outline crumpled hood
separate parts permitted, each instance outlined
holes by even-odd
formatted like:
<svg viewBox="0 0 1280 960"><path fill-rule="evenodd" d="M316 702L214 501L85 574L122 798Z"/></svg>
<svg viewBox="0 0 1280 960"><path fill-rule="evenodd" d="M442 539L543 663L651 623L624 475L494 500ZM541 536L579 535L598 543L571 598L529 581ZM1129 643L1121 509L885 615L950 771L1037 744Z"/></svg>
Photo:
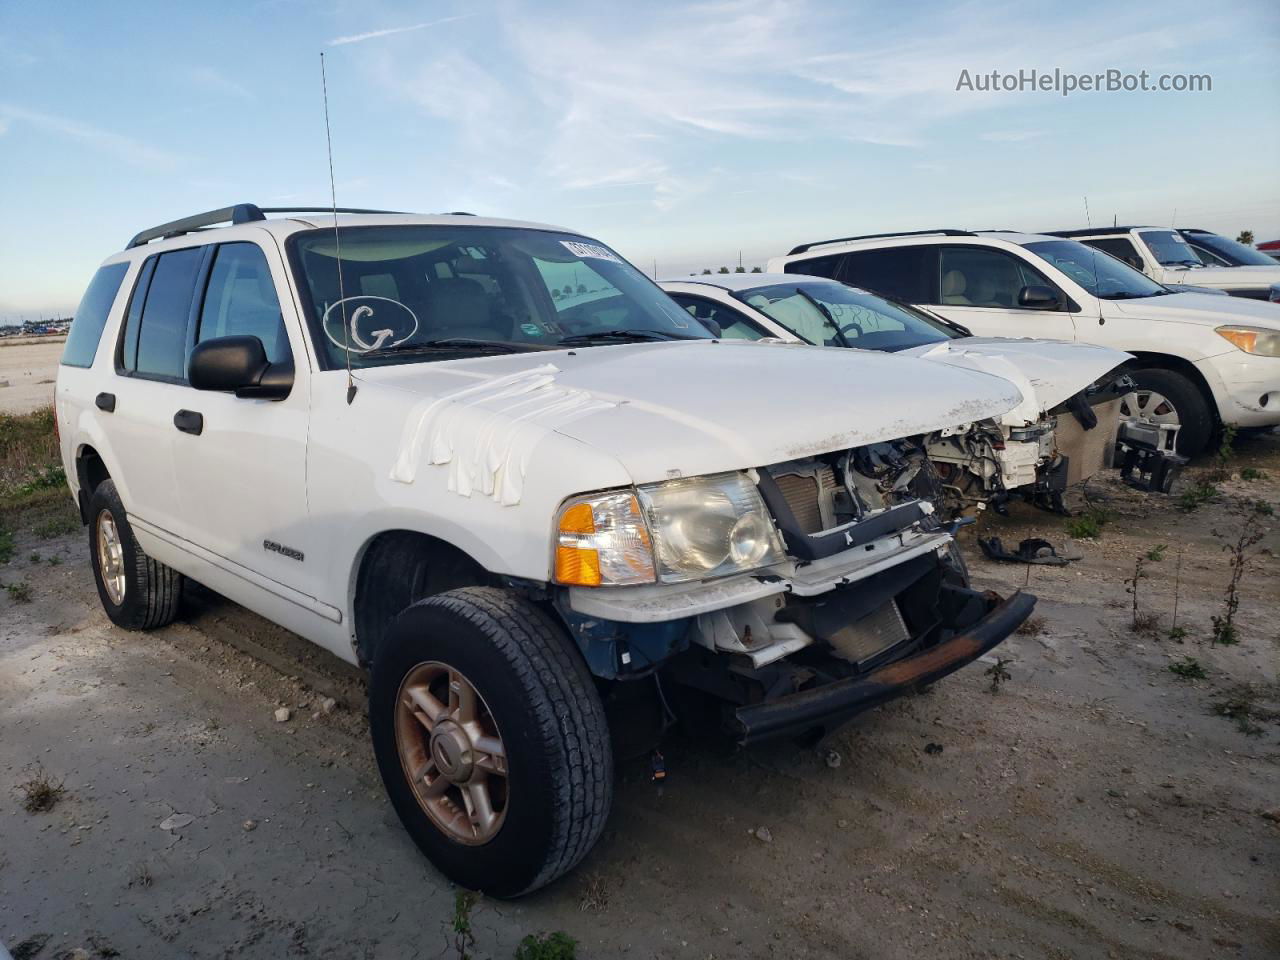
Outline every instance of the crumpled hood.
<svg viewBox="0 0 1280 960"><path fill-rule="evenodd" d="M358 370L359 380L407 391L420 397L407 415L392 479L410 484L423 464L452 464L451 488L469 495L474 488L504 502L517 502L531 451L551 430L608 454L622 464L636 483L755 467L1002 416L1021 401L1018 389L1005 378L898 355L795 345L704 340L603 346Z"/></svg>
<svg viewBox="0 0 1280 960"><path fill-rule="evenodd" d="M1201 324L1212 327L1232 323L1266 327L1280 330L1280 305L1238 297L1226 297L1188 292L1129 300L1101 301L1107 315L1118 315Z"/></svg>
<svg viewBox="0 0 1280 960"><path fill-rule="evenodd" d="M1280 262L1276 266L1258 265L1250 265L1230 267L1196 267L1184 269L1165 268L1162 282L1171 286L1183 284L1237 287L1264 287L1280 281Z"/></svg>
<svg viewBox="0 0 1280 960"><path fill-rule="evenodd" d="M1108 347L1082 343L1028 339L969 337L955 339L908 349L899 354L1002 376L1016 385L1022 396L1022 402L1003 416L1002 422L1012 427L1035 422L1042 415L1130 359L1131 355Z"/></svg>

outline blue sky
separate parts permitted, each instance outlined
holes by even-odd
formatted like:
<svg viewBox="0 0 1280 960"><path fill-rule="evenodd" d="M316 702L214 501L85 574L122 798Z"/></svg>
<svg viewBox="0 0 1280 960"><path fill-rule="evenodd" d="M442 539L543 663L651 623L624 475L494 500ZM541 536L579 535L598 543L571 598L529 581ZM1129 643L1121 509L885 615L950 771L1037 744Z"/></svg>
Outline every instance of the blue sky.
<svg viewBox="0 0 1280 960"><path fill-rule="evenodd" d="M1083 225L1086 194L1093 219L1190 225L1280 239L1280 6L1273 2L1057 3L822 3L799 0L724 0L702 4L415 2L44 3L0 0L0 322L72 309L96 264L144 226L234 202L321 204L328 200L318 53L326 52L339 203L427 211L457 210L566 224L603 239L647 271L675 274L735 262L740 249L749 267L804 240L854 233L943 226L1040 229ZM981 93L955 90L960 71L1061 70L1088 73L1108 69L1213 75L1209 93Z"/></svg>

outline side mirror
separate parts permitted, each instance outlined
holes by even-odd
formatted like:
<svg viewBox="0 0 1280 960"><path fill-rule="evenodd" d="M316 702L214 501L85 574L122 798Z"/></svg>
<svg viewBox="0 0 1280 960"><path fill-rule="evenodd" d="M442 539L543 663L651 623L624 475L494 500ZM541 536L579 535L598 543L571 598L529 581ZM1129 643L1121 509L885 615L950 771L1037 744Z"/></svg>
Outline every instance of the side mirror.
<svg viewBox="0 0 1280 960"><path fill-rule="evenodd" d="M700 323L712 334L713 338L718 339L722 337L723 330L720 324L715 320L708 318L698 318Z"/></svg>
<svg viewBox="0 0 1280 960"><path fill-rule="evenodd" d="M1017 298L1018 307L1040 310L1055 310L1059 308L1060 302L1057 294L1052 288L1041 285L1029 285L1021 288Z"/></svg>
<svg viewBox="0 0 1280 960"><path fill-rule="evenodd" d="M188 379L192 387L201 390L232 392L239 398L283 399L290 393L294 379L294 369L291 362L272 364L268 361L262 342L257 336L236 335L217 338L198 343L192 351L189 364Z"/></svg>

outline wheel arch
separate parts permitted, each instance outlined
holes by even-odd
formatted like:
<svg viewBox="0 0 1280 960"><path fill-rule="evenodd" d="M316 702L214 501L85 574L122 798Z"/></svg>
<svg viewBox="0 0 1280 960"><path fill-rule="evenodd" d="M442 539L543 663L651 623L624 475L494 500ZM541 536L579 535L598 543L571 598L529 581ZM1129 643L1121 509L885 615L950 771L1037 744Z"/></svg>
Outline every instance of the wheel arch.
<svg viewBox="0 0 1280 960"><path fill-rule="evenodd" d="M1125 364L1126 369L1132 370L1143 369L1166 369L1184 376L1195 386L1202 396L1216 424L1220 424L1221 420L1216 397L1201 371L1192 363L1180 357L1156 352L1131 350L1134 359Z"/></svg>
<svg viewBox="0 0 1280 960"><path fill-rule="evenodd" d="M88 503L94 492L100 484L112 476L98 450L88 443L80 444L74 460L77 485L76 497L82 523L88 524Z"/></svg>
<svg viewBox="0 0 1280 960"><path fill-rule="evenodd" d="M391 623L400 612L411 604L432 595L461 587L498 585L499 580L466 551L439 537L409 529L387 529L372 535L363 543L355 559L351 581L351 606L356 656L362 665L372 661Z"/></svg>

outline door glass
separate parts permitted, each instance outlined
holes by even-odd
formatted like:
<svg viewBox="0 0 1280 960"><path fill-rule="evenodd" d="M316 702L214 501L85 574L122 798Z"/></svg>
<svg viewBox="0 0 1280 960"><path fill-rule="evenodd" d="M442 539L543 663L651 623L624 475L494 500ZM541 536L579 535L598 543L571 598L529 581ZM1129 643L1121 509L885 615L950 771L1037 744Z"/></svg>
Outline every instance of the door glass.
<svg viewBox="0 0 1280 960"><path fill-rule="evenodd" d="M758 340L768 335L767 333L738 312L715 302L704 298L685 294L671 294L672 298L695 318L700 321L709 320L719 325L722 339L731 340Z"/></svg>
<svg viewBox="0 0 1280 960"><path fill-rule="evenodd" d="M1124 238L1098 238L1084 241L1088 245L1094 247L1128 264L1136 269L1142 270L1143 262L1132 242Z"/></svg>
<svg viewBox="0 0 1280 960"><path fill-rule="evenodd" d="M195 280L203 252L201 248L189 248L159 255L142 313L137 345L136 372L141 375L181 381L184 377L187 329Z"/></svg>
<svg viewBox="0 0 1280 960"><path fill-rule="evenodd" d="M246 242L219 245L211 272L200 317L197 342L231 335L251 335L260 338L270 362L278 363L292 357L272 276L264 254L256 244Z"/></svg>
<svg viewBox="0 0 1280 960"><path fill-rule="evenodd" d="M785 265L784 272L791 274L797 274L830 278L836 277L841 265L842 255L831 255L790 262Z"/></svg>
<svg viewBox="0 0 1280 960"><path fill-rule="evenodd" d="M1033 270L1013 257L995 249L967 247L944 247L940 252L940 264L941 304L950 305L1013 309L1018 308L1017 297L1022 287L1029 285L1051 285Z"/></svg>
<svg viewBox="0 0 1280 960"><path fill-rule="evenodd" d="M937 303L936 294L932 281L935 275L936 255L934 248L926 245L914 245L905 247L887 248L851 253L846 256L843 272L838 279L866 290L910 303Z"/></svg>

